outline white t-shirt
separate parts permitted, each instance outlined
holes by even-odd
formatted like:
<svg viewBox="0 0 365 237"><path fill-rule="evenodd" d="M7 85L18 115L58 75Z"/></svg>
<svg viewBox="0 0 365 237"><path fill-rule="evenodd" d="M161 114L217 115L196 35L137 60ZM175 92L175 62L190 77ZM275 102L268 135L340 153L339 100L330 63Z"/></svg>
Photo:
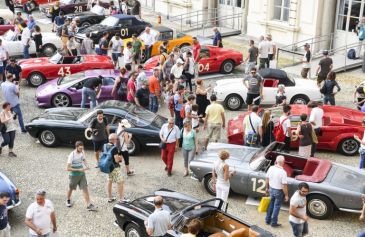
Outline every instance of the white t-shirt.
<svg viewBox="0 0 365 237"><path fill-rule="evenodd" d="M248 115L246 115L243 122L245 127L245 135L256 133L257 134L259 133L259 129L262 125L262 120L256 113L252 112ZM250 117L251 117L252 127L251 124L249 118ZM254 127L255 131L255 133L253 129L252 126Z"/></svg>
<svg viewBox="0 0 365 237"><path fill-rule="evenodd" d="M114 35L111 40L112 44L112 53L121 53L121 48L124 44L123 40L120 37L118 41Z"/></svg>
<svg viewBox="0 0 365 237"><path fill-rule="evenodd" d="M192 118L192 127L195 128L199 125L199 119L197 118ZM191 111L191 115L196 116L198 116L198 111Z"/></svg>
<svg viewBox="0 0 365 237"><path fill-rule="evenodd" d="M307 215L306 214L306 197L299 194L299 191L296 191L293 195L290 200L290 206L298 207L297 208L295 213L301 216ZM289 215L289 221L298 224L300 224L305 222L304 220L291 215Z"/></svg>
<svg viewBox="0 0 365 237"><path fill-rule="evenodd" d="M27 45L28 40L31 38L31 33L28 27L26 27L25 29L24 27L21 37L21 41L24 46Z"/></svg>
<svg viewBox="0 0 365 237"><path fill-rule="evenodd" d="M319 108L320 107L316 107L314 108L313 108L310 115L309 122L313 122L316 124L312 126L315 129L320 127L323 126L323 117L324 113L323 109Z"/></svg>
<svg viewBox="0 0 365 237"><path fill-rule="evenodd" d="M85 160L85 156L84 152L78 153L80 152L72 151L68 157L67 164L71 164L73 166L71 167L78 166L83 166L83 161Z"/></svg>
<svg viewBox="0 0 365 237"><path fill-rule="evenodd" d="M180 131L179 129L175 124L172 130L169 129L168 126L168 122L161 127L160 134L165 140L167 137L167 143L171 143L177 141L180 137ZM169 133L171 134L169 135L168 135ZM171 131L171 133L170 132Z"/></svg>
<svg viewBox="0 0 365 237"><path fill-rule="evenodd" d="M279 123L282 123L285 118L287 118L283 124L282 125L284 133L286 137L290 137L290 134L289 134L291 126L290 120L287 116L283 115L282 115L279 120Z"/></svg>
<svg viewBox="0 0 365 237"><path fill-rule="evenodd" d="M275 41L274 43L271 39L271 41L268 41L269 45L270 45L269 50L269 54L273 54L274 50L275 45L276 47Z"/></svg>
<svg viewBox="0 0 365 237"><path fill-rule="evenodd" d="M283 185L286 184L287 184L287 174L283 168L275 165L273 166L271 166L268 171L266 176L269 180L269 185L271 188L278 189L283 189Z"/></svg>
<svg viewBox="0 0 365 237"><path fill-rule="evenodd" d="M123 51L124 56L123 61L124 59L124 64L132 63L132 57L131 59L132 52L132 48L130 49L129 50L126 46Z"/></svg>
<svg viewBox="0 0 365 237"><path fill-rule="evenodd" d="M141 38L146 46L150 46L154 44L155 42L155 37L151 32L148 34L146 33L142 34L140 38Z"/></svg>
<svg viewBox="0 0 365 237"><path fill-rule="evenodd" d="M26 218L32 219L32 223L37 227L41 229L42 229L42 233L43 235L47 234L51 232L51 218L50 216L53 211L54 213L54 208L52 203L50 200L46 199L45 198L45 202L44 206L40 206L37 202L33 202L28 208L26 212ZM32 235L37 235L37 233L31 229L29 229L29 233Z"/></svg>
<svg viewBox="0 0 365 237"><path fill-rule="evenodd" d="M266 40L264 40L260 42L258 46L259 51L260 55L259 58L268 58L268 56L270 48L270 43Z"/></svg>
<svg viewBox="0 0 365 237"><path fill-rule="evenodd" d="M177 64L174 64L172 68L171 69L171 74L173 74L177 80L178 79L182 76L182 75L184 67L182 66L178 67Z"/></svg>

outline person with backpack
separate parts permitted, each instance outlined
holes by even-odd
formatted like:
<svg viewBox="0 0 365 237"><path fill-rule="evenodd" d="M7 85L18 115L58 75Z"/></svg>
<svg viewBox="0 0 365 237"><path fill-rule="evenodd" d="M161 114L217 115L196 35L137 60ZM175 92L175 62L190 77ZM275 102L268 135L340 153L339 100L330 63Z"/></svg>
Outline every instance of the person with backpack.
<svg viewBox="0 0 365 237"><path fill-rule="evenodd" d="M262 122L261 117L257 115L259 107L257 106L253 106L252 108L252 112L251 112L247 115L245 117L243 121L244 139L244 145L247 146L255 147L259 146L262 142L263 135L262 130Z"/></svg>
<svg viewBox="0 0 365 237"><path fill-rule="evenodd" d="M174 102L175 120L175 125L179 127L181 129L183 126L183 119L181 116L181 110L184 109L184 94L185 88L183 85L179 85L178 90L175 94L174 97Z"/></svg>
<svg viewBox="0 0 365 237"><path fill-rule="evenodd" d="M81 108L85 108L86 106L86 99L89 98L90 98L90 108L95 108L97 104L97 98L98 96L101 92L103 77L101 76L97 77L93 77L86 80L83 85L82 92Z"/></svg>
<svg viewBox="0 0 365 237"><path fill-rule="evenodd" d="M113 96L114 100L125 101L127 101L127 86L129 74L125 67L121 67L119 76L116 78L112 89L111 95Z"/></svg>
<svg viewBox="0 0 365 237"><path fill-rule="evenodd" d="M91 130L92 136L92 141L94 149L94 153L97 164L96 169L98 166L100 153L102 150L103 145L104 145L107 140L109 132L109 126L106 117L104 117L103 110L99 110L98 109L96 118L93 119L90 123L87 130Z"/></svg>
<svg viewBox="0 0 365 237"><path fill-rule="evenodd" d="M86 209L89 211L96 211L96 207L90 202L90 199L85 171L89 169L86 159L85 160L84 146L83 142L77 141L75 144L75 150L70 153L68 157L67 164L67 170L69 173L69 188L67 194L66 207L72 207L71 197L73 190L76 190L79 185L79 189L83 190L83 194L86 204Z"/></svg>
<svg viewBox="0 0 365 237"><path fill-rule="evenodd" d="M290 105L284 105L283 108L283 114L279 119L279 124L274 128L274 132L275 140L279 142L284 142L284 145L282 150L287 153L289 153L290 149L290 145L292 136L291 129L291 124L289 116L290 115L291 107Z"/></svg>
<svg viewBox="0 0 365 237"><path fill-rule="evenodd" d="M323 104L325 105L329 104L334 106L335 104L335 96L341 89L336 80L336 74L334 71L330 71L327 76L327 78L324 83L324 84L320 90L324 97L323 100ZM337 91L334 91L334 87L337 87Z"/></svg>
<svg viewBox="0 0 365 237"><path fill-rule="evenodd" d="M117 134L119 141L119 146L118 146L122 153L123 159L125 164L126 172L128 176L132 176L134 175L134 171L129 169L129 156L128 145L130 145L132 140L132 134L126 131L125 129L131 128L131 125L127 119L122 119L118 126L117 133Z"/></svg>

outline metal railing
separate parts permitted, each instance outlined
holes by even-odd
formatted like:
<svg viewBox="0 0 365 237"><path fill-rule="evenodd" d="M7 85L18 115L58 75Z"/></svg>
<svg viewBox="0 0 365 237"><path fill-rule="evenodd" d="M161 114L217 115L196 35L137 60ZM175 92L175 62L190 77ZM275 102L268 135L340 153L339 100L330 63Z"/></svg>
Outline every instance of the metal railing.
<svg viewBox="0 0 365 237"><path fill-rule="evenodd" d="M212 8L214 9L207 9L190 12L174 16L170 16L169 19L170 22L174 22L178 24L180 24L180 31L183 31L183 25L189 25L191 28L191 24L193 24L193 22L197 23L204 20L204 18L211 16L213 18L217 18L218 16L218 9L216 8Z"/></svg>

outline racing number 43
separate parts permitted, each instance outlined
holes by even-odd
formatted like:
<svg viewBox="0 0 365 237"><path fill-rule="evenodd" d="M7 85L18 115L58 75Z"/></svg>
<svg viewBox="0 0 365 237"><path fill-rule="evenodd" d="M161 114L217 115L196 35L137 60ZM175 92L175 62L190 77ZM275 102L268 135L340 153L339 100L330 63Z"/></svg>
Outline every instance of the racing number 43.
<svg viewBox="0 0 365 237"><path fill-rule="evenodd" d="M71 75L70 67L61 67L58 72L58 75L63 77L66 76Z"/></svg>
<svg viewBox="0 0 365 237"><path fill-rule="evenodd" d="M251 180L253 183L253 191L256 192L262 193L264 194L267 192L265 191L266 185L266 181L263 179L251 178Z"/></svg>

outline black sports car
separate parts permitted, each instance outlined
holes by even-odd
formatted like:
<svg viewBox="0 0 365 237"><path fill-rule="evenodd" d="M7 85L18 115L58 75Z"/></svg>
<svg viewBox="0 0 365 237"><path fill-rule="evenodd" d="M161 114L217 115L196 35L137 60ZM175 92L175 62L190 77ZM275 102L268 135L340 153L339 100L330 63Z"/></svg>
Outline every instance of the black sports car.
<svg viewBox="0 0 365 237"><path fill-rule="evenodd" d="M171 214L172 229L168 231L167 235L172 237L179 236L183 233L187 233L187 229L186 225L193 219L198 219L202 221L203 228L196 237L206 237L214 233L221 232L225 234L229 234L233 237L237 236L242 237L248 236L253 237L257 236L264 237L270 237L274 235L256 225L252 225L233 216L227 213L227 205L220 199L211 199L202 202L189 196L173 191L165 189L160 189L152 195L144 196L136 199L130 202L120 202L114 206L113 211L116 217L115 224L121 228L125 233L125 237L148 237L144 223L147 221L148 217L154 210L154 206L153 201L155 196L162 196L164 200L163 209L168 210Z"/></svg>
<svg viewBox="0 0 365 237"><path fill-rule="evenodd" d="M89 26L89 27L80 28L78 32L75 37L77 42L81 43L84 38L86 38L86 33L91 33L91 38L95 44L98 44L104 33L109 32L109 39L111 39L116 33L120 33L121 38L123 39L132 37L132 34L136 34L139 35L147 27L153 27L150 23L138 19L132 15L116 14L118 15L113 15L106 18L99 24Z"/></svg>
<svg viewBox="0 0 365 237"><path fill-rule="evenodd" d="M168 120L134 104L125 102L111 100L102 103L93 109L71 108L57 108L47 109L41 116L32 119L30 123L26 124L26 129L32 137L37 138L44 146L51 147L61 144L66 145L73 145L76 141L81 140L87 145L91 145L91 141L86 138L85 131L92 119L96 118L96 111L102 109L112 132L116 130L121 119L126 119L133 125L127 131L133 134L131 143L128 148L131 155L138 153L143 146L157 146L160 142L159 132L161 127Z"/></svg>
<svg viewBox="0 0 365 237"><path fill-rule="evenodd" d="M102 8L103 7L96 5L89 11L87 11L74 14L71 14L66 17L74 19L77 17L80 20L79 27L83 27L85 28L95 24L99 24L100 22L106 18L107 17L103 14L104 13L97 10Z"/></svg>

